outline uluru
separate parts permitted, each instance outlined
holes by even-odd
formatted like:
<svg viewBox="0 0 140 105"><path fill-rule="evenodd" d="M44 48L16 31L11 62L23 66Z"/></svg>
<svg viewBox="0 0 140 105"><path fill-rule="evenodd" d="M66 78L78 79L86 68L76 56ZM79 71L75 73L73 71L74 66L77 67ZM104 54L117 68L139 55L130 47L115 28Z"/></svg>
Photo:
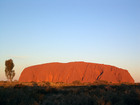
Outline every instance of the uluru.
<svg viewBox="0 0 140 105"><path fill-rule="evenodd" d="M124 83L122 82L134 83L134 80L128 71L124 69L109 65L93 63L81 62L75 62L63 63L59 63L55 62L57 63L49 63L32 66L25 68L22 72L19 79L20 82L33 82L31 81L38 82L44 81L53 82L57 82L72 83L73 81L88 82L92 83L97 80L102 80L107 81L113 83Z"/></svg>

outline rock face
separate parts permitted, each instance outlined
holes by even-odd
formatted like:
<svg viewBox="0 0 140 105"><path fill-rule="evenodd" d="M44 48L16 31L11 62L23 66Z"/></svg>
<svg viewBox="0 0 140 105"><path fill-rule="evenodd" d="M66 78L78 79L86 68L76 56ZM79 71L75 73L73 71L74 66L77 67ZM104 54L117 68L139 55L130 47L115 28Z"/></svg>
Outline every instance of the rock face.
<svg viewBox="0 0 140 105"><path fill-rule="evenodd" d="M22 82L32 82L30 81L39 82L43 81L56 82L62 82L71 83L76 80L80 81L81 82L91 82L91 83L95 81L96 80L103 80L114 83L120 83L125 82L134 83L134 79L131 76L128 71L117 67L108 65L92 63L80 62L72 62L68 63L50 63L39 65L32 66L24 69L20 76L19 81Z"/></svg>

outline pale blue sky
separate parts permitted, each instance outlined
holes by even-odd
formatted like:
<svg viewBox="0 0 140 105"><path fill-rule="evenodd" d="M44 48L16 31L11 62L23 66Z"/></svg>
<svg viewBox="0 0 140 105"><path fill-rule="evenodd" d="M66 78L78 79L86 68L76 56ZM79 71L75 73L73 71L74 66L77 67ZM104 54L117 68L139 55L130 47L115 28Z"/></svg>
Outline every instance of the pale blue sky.
<svg viewBox="0 0 140 105"><path fill-rule="evenodd" d="M64 62L79 61L83 61L108 64L123 68L128 70L134 78L136 82L140 82L140 64L139 66L140 58L140 0L0 0L0 80L5 80L4 67L4 63L6 59L13 58L15 65L16 75L15 79L19 78L20 74L25 67L32 65L50 62Z"/></svg>

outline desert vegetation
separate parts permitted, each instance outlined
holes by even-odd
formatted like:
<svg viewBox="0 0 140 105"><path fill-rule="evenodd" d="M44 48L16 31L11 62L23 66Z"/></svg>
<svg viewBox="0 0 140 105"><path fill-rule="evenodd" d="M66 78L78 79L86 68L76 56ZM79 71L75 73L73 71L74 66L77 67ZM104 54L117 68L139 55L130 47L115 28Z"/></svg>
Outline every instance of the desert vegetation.
<svg viewBox="0 0 140 105"><path fill-rule="evenodd" d="M13 60L11 59L5 61L5 67L6 65L5 70L5 74L8 80L8 81L12 82L12 78L13 79L15 75L15 71L13 70L14 66Z"/></svg>
<svg viewBox="0 0 140 105"><path fill-rule="evenodd" d="M29 82L31 83L25 82L14 82L12 83L8 82L2 81L0 83L0 105L140 105L140 84L131 84L127 83L119 84L108 83L105 81L97 81L93 83L80 83L79 81L75 81L72 83L67 83L59 82L55 83L49 82L41 82L35 83L37 82Z"/></svg>

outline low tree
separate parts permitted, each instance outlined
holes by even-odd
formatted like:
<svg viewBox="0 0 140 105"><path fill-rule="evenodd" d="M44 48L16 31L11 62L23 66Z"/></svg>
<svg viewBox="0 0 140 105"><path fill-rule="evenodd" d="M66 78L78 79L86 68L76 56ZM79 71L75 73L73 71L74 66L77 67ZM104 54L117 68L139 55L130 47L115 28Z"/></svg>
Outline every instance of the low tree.
<svg viewBox="0 0 140 105"><path fill-rule="evenodd" d="M14 66L13 60L11 59L5 61L5 67L6 65L5 70L5 74L8 80L8 81L12 82L12 78L13 79L15 75L15 71L13 70Z"/></svg>

